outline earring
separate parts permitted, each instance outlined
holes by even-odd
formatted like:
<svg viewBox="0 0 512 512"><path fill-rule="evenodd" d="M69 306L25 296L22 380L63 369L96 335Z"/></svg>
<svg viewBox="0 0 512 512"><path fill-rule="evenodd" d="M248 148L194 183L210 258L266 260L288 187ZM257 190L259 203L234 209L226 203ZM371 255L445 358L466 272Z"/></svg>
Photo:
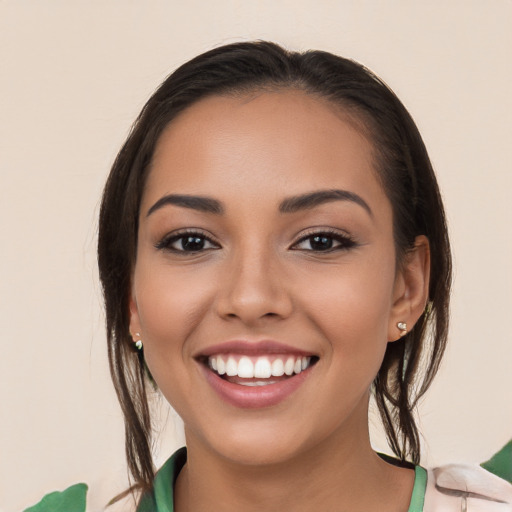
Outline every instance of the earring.
<svg viewBox="0 0 512 512"><path fill-rule="evenodd" d="M135 336L139 338L138 340L133 339L136 349L140 351L142 349L143 345L142 341L140 338L140 332L139 334L138 332L133 335L132 333L132 338Z"/></svg>
<svg viewBox="0 0 512 512"><path fill-rule="evenodd" d="M407 333L407 324L404 322L398 322L397 325L397 327L400 331L400 337L402 337L406 335Z"/></svg>

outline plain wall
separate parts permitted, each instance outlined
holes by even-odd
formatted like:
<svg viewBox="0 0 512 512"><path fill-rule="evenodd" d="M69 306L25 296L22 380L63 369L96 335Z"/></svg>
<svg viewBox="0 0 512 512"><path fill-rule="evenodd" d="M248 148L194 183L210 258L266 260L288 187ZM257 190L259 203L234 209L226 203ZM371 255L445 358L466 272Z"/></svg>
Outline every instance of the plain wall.
<svg viewBox="0 0 512 512"><path fill-rule="evenodd" d="M455 264L452 324L449 347L441 371L420 409L420 422L425 438L423 464L485 460L512 436L512 335L510 330L512 305L512 143L512 2L508 0L400 1L292 0L86 1L0 1L0 333L0 510L11 512L33 504L45 493L83 480L91 486L90 509L95 511L126 484L122 419L108 375L100 289L97 278L95 250L99 198L108 170L138 111L155 87L180 63L214 46L238 40L271 39L293 49L323 49L356 59L374 70L392 87L414 116L424 137L442 187L450 224ZM179 423L170 412L157 460L161 462L183 441ZM382 450L386 446L375 419L374 445Z"/></svg>

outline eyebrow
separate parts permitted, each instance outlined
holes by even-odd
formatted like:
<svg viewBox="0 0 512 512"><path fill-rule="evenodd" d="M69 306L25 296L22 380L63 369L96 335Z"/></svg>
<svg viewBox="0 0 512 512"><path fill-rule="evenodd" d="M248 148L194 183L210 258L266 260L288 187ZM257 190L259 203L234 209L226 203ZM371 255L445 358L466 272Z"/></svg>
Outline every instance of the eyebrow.
<svg viewBox="0 0 512 512"><path fill-rule="evenodd" d="M373 219L373 213L367 202L360 196L350 191L335 189L331 189L327 190L322 190L304 194L288 198L281 202L278 210L282 213L293 213L302 210L314 208L328 202L337 201L350 201L362 207Z"/></svg>
<svg viewBox="0 0 512 512"><path fill-rule="evenodd" d="M148 211L147 216L167 205L173 205L196 210L207 213L220 214L225 213L222 204L217 200L212 198L200 196L173 194L162 196Z"/></svg>
<svg viewBox="0 0 512 512"><path fill-rule="evenodd" d="M369 215L373 218L373 213L367 202L360 196L350 191L335 189L329 189L312 192L288 198L282 201L279 206L280 213L293 213L303 210L311 209L326 203L336 201L349 201L359 205L366 210ZM171 194L161 197L148 211L147 216L167 205L172 205L197 210L202 212L220 215L224 213L224 209L221 202L215 199L209 197L178 194Z"/></svg>

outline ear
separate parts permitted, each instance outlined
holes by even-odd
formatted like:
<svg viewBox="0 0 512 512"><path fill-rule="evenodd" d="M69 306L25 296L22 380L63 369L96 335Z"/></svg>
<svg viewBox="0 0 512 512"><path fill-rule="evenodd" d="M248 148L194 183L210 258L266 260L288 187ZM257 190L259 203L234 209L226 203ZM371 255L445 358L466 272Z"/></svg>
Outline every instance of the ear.
<svg viewBox="0 0 512 512"><path fill-rule="evenodd" d="M134 295L133 288L132 291L129 302L130 320L129 329L133 338L135 335L135 333L141 333L141 325L140 320L137 303Z"/></svg>
<svg viewBox="0 0 512 512"><path fill-rule="evenodd" d="M398 328L397 323L405 323L407 331L411 330L425 309L428 298L430 271L430 249L428 240L424 235L416 237L413 249L407 252L401 267L397 272L393 293L393 304L388 326L388 341L395 341L405 334L403 330Z"/></svg>

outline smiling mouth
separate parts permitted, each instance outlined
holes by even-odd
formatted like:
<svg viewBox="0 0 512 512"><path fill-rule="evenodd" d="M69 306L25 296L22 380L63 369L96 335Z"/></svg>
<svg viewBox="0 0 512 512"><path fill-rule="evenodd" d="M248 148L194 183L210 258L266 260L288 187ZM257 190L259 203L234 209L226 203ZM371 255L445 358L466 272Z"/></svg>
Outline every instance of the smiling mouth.
<svg viewBox="0 0 512 512"><path fill-rule="evenodd" d="M287 380L305 371L311 367L318 361L318 357L286 354L277 354L252 356L237 354L214 354L204 358L202 362L214 373L222 379L232 383L244 386L266 386Z"/></svg>

